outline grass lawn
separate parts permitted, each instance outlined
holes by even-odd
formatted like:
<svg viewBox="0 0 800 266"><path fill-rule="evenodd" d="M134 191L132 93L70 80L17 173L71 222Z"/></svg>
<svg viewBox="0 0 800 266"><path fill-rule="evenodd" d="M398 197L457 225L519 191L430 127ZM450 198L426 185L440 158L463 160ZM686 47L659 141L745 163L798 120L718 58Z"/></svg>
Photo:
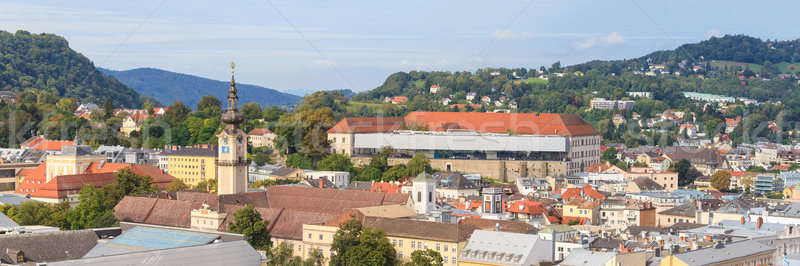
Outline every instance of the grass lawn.
<svg viewBox="0 0 800 266"><path fill-rule="evenodd" d="M423 88L425 84L425 81L423 80L419 80L414 82L414 86L419 88Z"/></svg>
<svg viewBox="0 0 800 266"><path fill-rule="evenodd" d="M717 60L713 60L711 63L711 67L720 71L725 71L725 67L727 66L728 71L733 71L739 68L743 69L747 69L749 65L750 70L756 73L760 72L763 66L759 64L745 63L737 62L733 61Z"/></svg>
<svg viewBox="0 0 800 266"><path fill-rule="evenodd" d="M548 80L547 79L533 78L529 78L527 79L521 80L519 81L523 83L534 84L547 84L548 82Z"/></svg>

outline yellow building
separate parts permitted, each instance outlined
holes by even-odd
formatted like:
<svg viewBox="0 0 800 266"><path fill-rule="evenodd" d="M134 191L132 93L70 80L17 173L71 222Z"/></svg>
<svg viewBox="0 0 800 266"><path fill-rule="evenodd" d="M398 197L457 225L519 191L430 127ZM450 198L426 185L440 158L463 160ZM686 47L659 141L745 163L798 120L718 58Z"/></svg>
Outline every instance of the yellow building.
<svg viewBox="0 0 800 266"><path fill-rule="evenodd" d="M77 144L78 145L62 146L61 154L47 156L46 163L46 178L45 182L49 182L54 177L62 175L69 175L84 174L89 165L93 163L100 163L105 161L106 157L103 155L97 155L93 154L90 147Z"/></svg>
<svg viewBox="0 0 800 266"><path fill-rule="evenodd" d="M581 221L583 217L586 221L586 224L591 224L595 225L599 224L599 206L600 200L584 199L575 199L569 202L568 202L563 205L563 215L564 219L573 219L577 218Z"/></svg>
<svg viewBox="0 0 800 266"><path fill-rule="evenodd" d="M364 227L371 227L380 229L386 232L388 240L393 246L399 259L409 261L412 251L430 249L439 252L442 256L444 265L456 265L459 252L467 242L466 226L459 224L431 222L406 219L395 219L367 217L363 220ZM293 246L294 255L307 258L313 249L321 250L326 259L330 260L330 248L338 227L326 225L316 225L304 224L302 246Z"/></svg>
<svg viewBox="0 0 800 266"><path fill-rule="evenodd" d="M217 179L217 167L216 163L217 155L217 148L181 148L174 150L168 150L163 153L167 158L167 172L171 175L179 179L188 185L193 186L200 182L211 179Z"/></svg>

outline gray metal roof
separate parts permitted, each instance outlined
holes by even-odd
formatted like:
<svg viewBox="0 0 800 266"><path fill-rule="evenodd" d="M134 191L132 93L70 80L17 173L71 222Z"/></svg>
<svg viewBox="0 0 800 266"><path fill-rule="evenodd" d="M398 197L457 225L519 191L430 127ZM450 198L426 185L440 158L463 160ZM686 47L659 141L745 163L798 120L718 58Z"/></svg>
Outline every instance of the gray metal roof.
<svg viewBox="0 0 800 266"><path fill-rule="evenodd" d="M4 228L8 229L12 229L18 226L20 226L19 225L7 216L0 212L0 229Z"/></svg>
<svg viewBox="0 0 800 266"><path fill-rule="evenodd" d="M18 205L25 202L30 200L30 199L23 197L18 196L11 194L0 194L0 205L8 204L13 205Z"/></svg>
<svg viewBox="0 0 800 266"><path fill-rule="evenodd" d="M475 230L464 248L459 255L459 259L478 262L506 265L522 265L537 264L544 261L551 261L552 257L552 244L550 241L542 240L536 235L491 231Z"/></svg>
<svg viewBox="0 0 800 266"><path fill-rule="evenodd" d="M568 253L570 254L558 265L570 266L597 265L603 265L610 260L616 255L614 252L597 252L591 251L584 249L574 249Z"/></svg>
<svg viewBox="0 0 800 266"><path fill-rule="evenodd" d="M260 265L261 261L261 257L258 252L249 245L246 241L240 240L241 241L223 242L197 246L136 252L126 254L79 259L47 263L50 265L94 265L98 266L103 265L216 265Z"/></svg>
<svg viewBox="0 0 800 266"><path fill-rule="evenodd" d="M762 244L754 240L748 240L746 241L736 242L724 245L722 248L713 248L715 247L700 249L674 255L677 258L690 265L708 265L743 257L766 252L773 252L777 249Z"/></svg>

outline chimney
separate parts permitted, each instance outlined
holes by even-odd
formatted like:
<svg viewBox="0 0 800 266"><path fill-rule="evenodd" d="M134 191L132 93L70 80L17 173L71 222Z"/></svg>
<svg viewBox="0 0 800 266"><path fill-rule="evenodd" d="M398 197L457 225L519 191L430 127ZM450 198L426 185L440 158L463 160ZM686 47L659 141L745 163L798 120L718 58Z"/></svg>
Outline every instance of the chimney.
<svg viewBox="0 0 800 266"><path fill-rule="evenodd" d="M664 246L664 240L662 239L660 240L659 241L659 250L663 250Z"/></svg>
<svg viewBox="0 0 800 266"><path fill-rule="evenodd" d="M702 202L700 200L696 200L697 206L697 210L700 212L702 212Z"/></svg>
<svg viewBox="0 0 800 266"><path fill-rule="evenodd" d="M743 215L740 220L741 220L741 224L744 225L745 223L745 219Z"/></svg>
<svg viewBox="0 0 800 266"><path fill-rule="evenodd" d="M763 219L762 217L758 217L757 222L757 229L760 229L762 227L763 223Z"/></svg>
<svg viewBox="0 0 800 266"><path fill-rule="evenodd" d="M501 224L497 223L496 222L495 227L496 232L500 232L500 225Z"/></svg>
<svg viewBox="0 0 800 266"><path fill-rule="evenodd" d="M324 188L323 183L323 182L322 178L317 179L319 180L319 188Z"/></svg>
<svg viewBox="0 0 800 266"><path fill-rule="evenodd" d="M706 240L704 241L711 241L712 239L711 235L705 235L704 239Z"/></svg>

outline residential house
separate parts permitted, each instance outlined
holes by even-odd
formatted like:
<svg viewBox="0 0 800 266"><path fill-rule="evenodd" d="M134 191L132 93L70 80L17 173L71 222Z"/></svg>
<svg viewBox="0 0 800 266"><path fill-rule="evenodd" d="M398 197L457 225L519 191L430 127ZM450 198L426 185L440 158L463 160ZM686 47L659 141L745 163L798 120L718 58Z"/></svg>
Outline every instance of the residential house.
<svg viewBox="0 0 800 266"><path fill-rule="evenodd" d="M627 189L626 187L626 192L631 193L651 192L656 191L664 191L664 187L658 183L645 176L640 176L628 182Z"/></svg>
<svg viewBox="0 0 800 266"><path fill-rule="evenodd" d="M709 149L695 149L680 147L673 147L671 152L665 153L665 156L675 163L684 159L690 162L692 166L705 175L712 175L715 171L723 166L724 160L715 150Z"/></svg>
<svg viewBox="0 0 800 266"><path fill-rule="evenodd" d="M305 178L305 173L302 169L291 167L283 167L274 171L269 174L269 180L301 180Z"/></svg>
<svg viewBox="0 0 800 266"><path fill-rule="evenodd" d="M274 148L274 140L276 135L267 128L255 128L249 132L247 137L248 139L248 144L252 147L267 147Z"/></svg>
<svg viewBox="0 0 800 266"><path fill-rule="evenodd" d="M303 173L305 179L312 180L319 180L324 179L331 183L337 188L343 188L347 187L350 183L350 173L342 171L307 171Z"/></svg>
<svg viewBox="0 0 800 266"><path fill-rule="evenodd" d="M635 180L642 177L645 177L653 181L663 187L667 191L675 191L678 187L678 173L674 172L658 172L650 170L645 170L645 172L628 172L626 176L626 180Z"/></svg>
<svg viewBox="0 0 800 266"><path fill-rule="evenodd" d="M600 222L600 213L599 208L600 204L600 200L586 199L575 199L563 204L563 212L562 223L575 223L572 221L578 221L578 224L587 224L598 225Z"/></svg>
<svg viewBox="0 0 800 266"><path fill-rule="evenodd" d="M436 190L437 198L444 199L451 199L462 198L470 196L480 196L480 187L465 178L462 173L454 172L440 172L433 175L433 176L436 181Z"/></svg>
<svg viewBox="0 0 800 266"><path fill-rule="evenodd" d="M673 225L677 223L697 223L697 210L694 203L690 202L685 204L674 207L657 213L658 222L657 226L662 227L668 227Z"/></svg>

